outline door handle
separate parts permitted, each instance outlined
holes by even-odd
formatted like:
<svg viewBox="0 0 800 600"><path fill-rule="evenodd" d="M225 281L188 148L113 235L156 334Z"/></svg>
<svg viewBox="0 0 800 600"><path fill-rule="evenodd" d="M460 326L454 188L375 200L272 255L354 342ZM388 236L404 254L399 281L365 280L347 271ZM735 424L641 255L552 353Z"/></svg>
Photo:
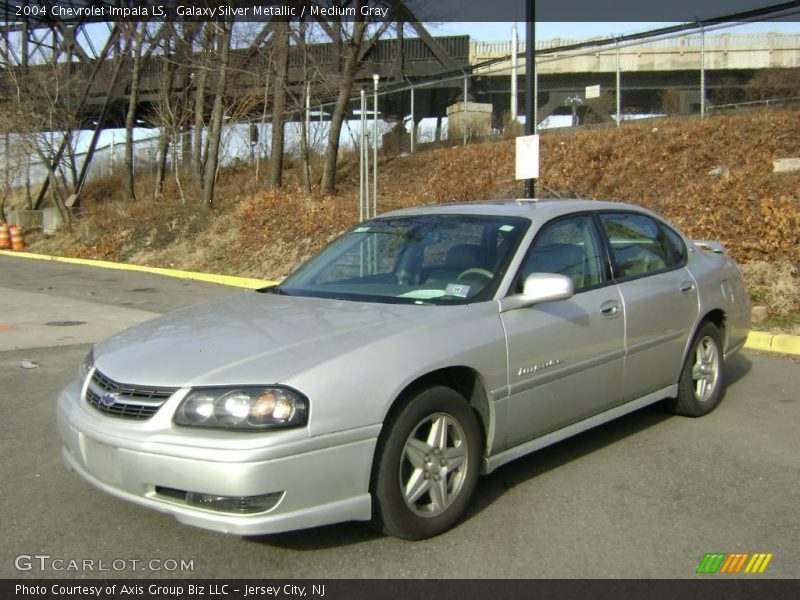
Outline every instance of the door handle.
<svg viewBox="0 0 800 600"><path fill-rule="evenodd" d="M608 301L601 305L600 310L601 314L606 317L614 317L620 313L620 306L617 302L613 301Z"/></svg>
<svg viewBox="0 0 800 600"><path fill-rule="evenodd" d="M694 290L696 285L692 282L685 281L681 283L679 288L681 292L685 294L690 292Z"/></svg>

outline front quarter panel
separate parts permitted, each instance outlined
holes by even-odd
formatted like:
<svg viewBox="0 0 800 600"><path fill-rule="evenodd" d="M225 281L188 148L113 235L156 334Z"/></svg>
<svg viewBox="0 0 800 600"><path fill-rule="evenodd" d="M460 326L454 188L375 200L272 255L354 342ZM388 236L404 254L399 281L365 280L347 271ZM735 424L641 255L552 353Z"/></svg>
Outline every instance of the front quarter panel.
<svg viewBox="0 0 800 600"><path fill-rule="evenodd" d="M382 423L391 406L407 386L424 375L439 369L455 366L464 366L476 370L485 384L490 405L493 398L504 395L507 385L506 345L496 302L483 302L459 307L419 307L425 311L442 311L442 317L387 336L367 339L357 348L335 355L291 376L283 383L302 391L310 400L309 432L313 436L356 427Z"/></svg>

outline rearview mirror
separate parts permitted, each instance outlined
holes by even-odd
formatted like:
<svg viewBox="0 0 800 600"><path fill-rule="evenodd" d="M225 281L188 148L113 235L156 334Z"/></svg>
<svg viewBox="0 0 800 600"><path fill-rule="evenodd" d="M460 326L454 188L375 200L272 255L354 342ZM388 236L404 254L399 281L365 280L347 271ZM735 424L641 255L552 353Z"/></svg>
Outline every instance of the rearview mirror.
<svg viewBox="0 0 800 600"><path fill-rule="evenodd" d="M572 279L564 275L549 273L532 273L524 279L522 293L501 299L500 311L503 312L531 306L542 303L566 299L574 296L574 289Z"/></svg>

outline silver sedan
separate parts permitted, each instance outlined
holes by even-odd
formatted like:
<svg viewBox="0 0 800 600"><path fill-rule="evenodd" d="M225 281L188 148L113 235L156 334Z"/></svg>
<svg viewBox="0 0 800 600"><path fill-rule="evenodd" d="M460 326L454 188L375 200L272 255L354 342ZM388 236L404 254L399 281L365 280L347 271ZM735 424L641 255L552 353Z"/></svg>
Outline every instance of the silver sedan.
<svg viewBox="0 0 800 600"><path fill-rule="evenodd" d="M439 534L459 521L482 472L657 401L681 415L701 416L716 408L723 394L723 359L743 346L749 327L749 304L738 267L717 243L691 241L657 215L632 205L599 201L553 200L434 206L389 213L352 228L278 285L191 307L141 324L96 345L57 402L64 463L93 485L117 497L176 516L181 522L213 530L247 535L285 531L350 520L370 521L381 531L410 540Z"/></svg>

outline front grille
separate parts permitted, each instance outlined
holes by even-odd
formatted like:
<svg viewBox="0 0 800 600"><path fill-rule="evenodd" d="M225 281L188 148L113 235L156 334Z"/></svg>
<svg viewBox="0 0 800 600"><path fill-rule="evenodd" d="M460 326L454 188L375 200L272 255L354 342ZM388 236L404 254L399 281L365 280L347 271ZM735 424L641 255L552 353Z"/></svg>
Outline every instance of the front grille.
<svg viewBox="0 0 800 600"><path fill-rule="evenodd" d="M172 388L140 386L119 383L111 380L96 369L87 387L86 396L87 402L97 410L106 415L121 418L140 420L146 420L153 416L164 403L178 388Z"/></svg>

